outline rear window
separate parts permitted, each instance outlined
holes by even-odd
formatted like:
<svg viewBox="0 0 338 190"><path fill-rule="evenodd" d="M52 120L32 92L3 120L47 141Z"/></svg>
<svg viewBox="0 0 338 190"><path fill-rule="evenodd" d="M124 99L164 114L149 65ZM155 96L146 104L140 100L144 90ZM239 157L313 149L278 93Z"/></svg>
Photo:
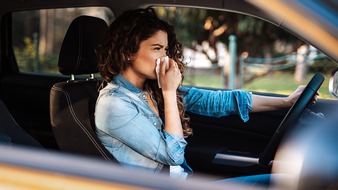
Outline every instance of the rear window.
<svg viewBox="0 0 338 190"><path fill-rule="evenodd" d="M87 7L83 8L74 8L52 9L37 10L16 12L12 14L12 39L14 51L17 62L20 72L47 73L59 73L58 70L57 65L59 53L64 36L72 20L81 15L86 15L98 17L104 19L109 25L114 19L114 15L110 9L105 7Z"/></svg>

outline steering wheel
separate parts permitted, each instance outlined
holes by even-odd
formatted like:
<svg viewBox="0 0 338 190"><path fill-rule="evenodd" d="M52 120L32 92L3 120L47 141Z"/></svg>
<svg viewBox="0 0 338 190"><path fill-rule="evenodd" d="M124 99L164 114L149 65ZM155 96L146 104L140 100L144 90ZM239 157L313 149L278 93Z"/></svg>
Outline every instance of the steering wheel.
<svg viewBox="0 0 338 190"><path fill-rule="evenodd" d="M322 74L318 73L316 74L315 74L307 85L298 99L292 106L287 113L277 129L271 139L264 151L260 156L259 159L259 163L263 165L269 165L270 162L274 157L281 140L285 132L295 124L301 114L310 102L315 94L318 90L324 80L324 76Z"/></svg>

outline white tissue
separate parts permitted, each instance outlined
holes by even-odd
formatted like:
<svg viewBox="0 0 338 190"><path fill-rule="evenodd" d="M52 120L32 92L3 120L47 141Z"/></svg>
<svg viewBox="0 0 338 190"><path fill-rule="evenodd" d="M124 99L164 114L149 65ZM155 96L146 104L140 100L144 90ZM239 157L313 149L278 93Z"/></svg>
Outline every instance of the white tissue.
<svg viewBox="0 0 338 190"><path fill-rule="evenodd" d="M161 86L159 78L160 63L160 59L159 57L156 61L156 66L155 71L157 76L158 86L160 89L161 87Z"/></svg>
<svg viewBox="0 0 338 190"><path fill-rule="evenodd" d="M159 74L160 68L161 58L157 58L159 59L156 59L156 66L155 71L157 76L158 86L160 89L161 87L159 79ZM163 63L165 64L164 66L166 67L166 71L168 69L169 65L168 66L169 62L169 58L170 57L166 56L165 55Z"/></svg>

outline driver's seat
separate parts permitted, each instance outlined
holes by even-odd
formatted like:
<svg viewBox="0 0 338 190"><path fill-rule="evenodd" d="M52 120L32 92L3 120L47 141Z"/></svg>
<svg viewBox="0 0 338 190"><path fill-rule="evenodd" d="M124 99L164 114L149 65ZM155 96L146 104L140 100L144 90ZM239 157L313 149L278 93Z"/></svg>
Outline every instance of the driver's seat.
<svg viewBox="0 0 338 190"><path fill-rule="evenodd" d="M94 73L98 73L97 60L95 53L95 49L102 41L108 29L106 22L99 18L88 16L81 16L73 20L65 36L60 52L58 65L59 70L62 74L72 76L69 80L54 84L50 93L50 111L51 123L54 135L61 151L83 154L102 158L110 163L118 163L115 159L106 149L101 143L96 135L94 119L94 112L100 81L94 78ZM86 75L90 78L75 79L75 75Z"/></svg>

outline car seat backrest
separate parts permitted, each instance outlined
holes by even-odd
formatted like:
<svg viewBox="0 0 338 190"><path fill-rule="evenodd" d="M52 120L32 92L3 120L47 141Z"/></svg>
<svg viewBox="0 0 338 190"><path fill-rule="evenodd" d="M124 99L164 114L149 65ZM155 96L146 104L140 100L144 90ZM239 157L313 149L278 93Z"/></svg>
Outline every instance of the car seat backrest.
<svg viewBox="0 0 338 190"><path fill-rule="evenodd" d="M102 158L111 163L118 163L115 159L104 147L96 136L95 129L94 115L96 100L98 96L98 88L101 81L94 79L94 74L98 72L97 61L95 53L95 48L102 42L107 31L108 27L105 21L99 18L88 16L81 16L73 20L67 32L61 47L58 64L59 70L62 74L71 76L68 81L58 83L53 86L50 93L50 113L52 129L60 150L74 153L94 156ZM90 77L86 79L75 79L75 75L82 75L86 74Z"/></svg>

